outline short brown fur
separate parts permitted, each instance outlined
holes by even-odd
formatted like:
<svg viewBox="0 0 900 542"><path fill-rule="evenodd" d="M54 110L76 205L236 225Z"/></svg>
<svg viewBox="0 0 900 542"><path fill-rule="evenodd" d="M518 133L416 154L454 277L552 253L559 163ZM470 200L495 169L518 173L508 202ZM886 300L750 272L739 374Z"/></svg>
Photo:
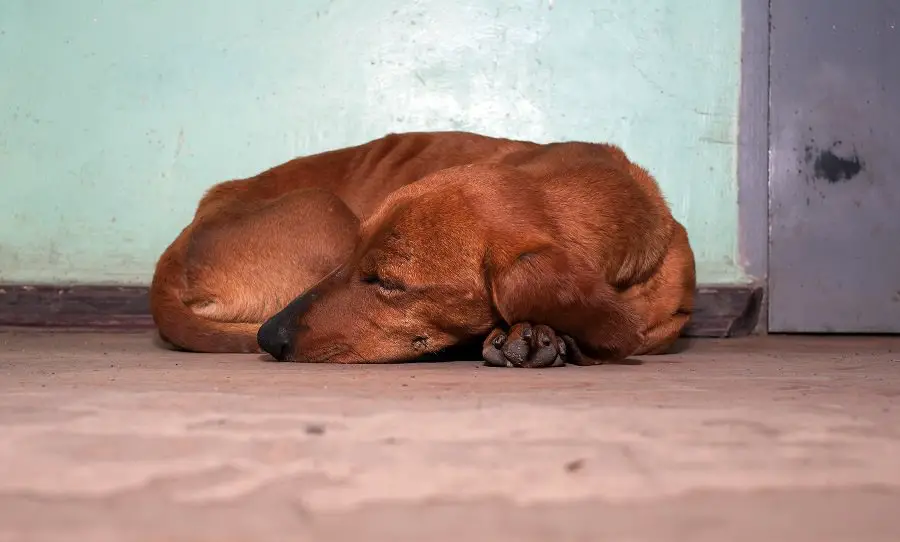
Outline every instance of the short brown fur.
<svg viewBox="0 0 900 542"><path fill-rule="evenodd" d="M365 218L394 190L442 168L479 161L488 161L530 144L460 132L424 133L391 134L361 145L294 159L250 178L223 182L213 187L203 196L193 219L159 258L150 289L151 313L163 339L181 349L200 352L259 352L255 335L261 323L326 274L320 269L344 260L355 241L359 218Z"/></svg>
<svg viewBox="0 0 900 542"><path fill-rule="evenodd" d="M549 366L534 350L550 344L547 359L587 365L637 354L665 352L680 334L692 312L695 281L693 256L684 228L674 220L653 178L615 146L584 143L535 144L460 133L394 134L361 146L294 160L251 179L217 185L202 199L194 220L160 258L151 292L154 317L164 338L185 349L201 351L257 351L256 332L264 321L261 337L273 330L290 343L275 357L316 362L386 362L410 359L485 335L485 358L516 366ZM513 347L522 339L532 343L521 356Z"/></svg>

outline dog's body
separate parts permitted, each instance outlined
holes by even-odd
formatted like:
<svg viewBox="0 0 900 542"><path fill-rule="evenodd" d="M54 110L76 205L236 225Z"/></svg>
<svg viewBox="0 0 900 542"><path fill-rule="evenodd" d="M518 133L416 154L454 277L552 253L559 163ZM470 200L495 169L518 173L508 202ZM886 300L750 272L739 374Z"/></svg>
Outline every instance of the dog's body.
<svg viewBox="0 0 900 542"><path fill-rule="evenodd" d="M485 359L498 365L545 366L567 360L582 364L665 350L677 338L690 316L695 285L693 257L684 228L673 219L655 181L614 146L583 143L534 144L454 132L395 134L357 147L296 159L253 178L219 184L203 198L193 221L160 258L151 290L151 307L162 337L179 347L200 351L257 351L257 341L277 358L343 362L383 362L409 359L485 334Z"/></svg>

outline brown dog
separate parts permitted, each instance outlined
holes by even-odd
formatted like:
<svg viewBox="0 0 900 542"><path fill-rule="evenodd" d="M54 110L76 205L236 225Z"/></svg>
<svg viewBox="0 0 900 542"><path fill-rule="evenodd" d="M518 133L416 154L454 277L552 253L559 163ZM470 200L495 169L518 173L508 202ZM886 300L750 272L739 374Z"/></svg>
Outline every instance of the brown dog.
<svg viewBox="0 0 900 542"><path fill-rule="evenodd" d="M298 159L250 179L218 185L203 198L194 220L161 257L152 287L152 309L162 336L182 348L204 351L253 351L256 341L277 359L343 362L382 362L408 360L485 334L484 357L491 365L548 366L568 361L583 364L666 350L689 320L695 283L693 257L685 231L672 217L653 179L614 146L579 143L541 145L456 133L392 135L361 146ZM260 323L286 304L285 308L260 328Z"/></svg>
<svg viewBox="0 0 900 542"><path fill-rule="evenodd" d="M259 352L256 337L260 324L346 259L356 244L359 220L366 218L395 190L443 168L482 161L491 161L534 144L484 137L466 132L392 134L359 146L298 158L247 179L225 182L211 188L200 202L194 218L158 260L150 291L151 312L162 338L180 349L202 352Z"/></svg>

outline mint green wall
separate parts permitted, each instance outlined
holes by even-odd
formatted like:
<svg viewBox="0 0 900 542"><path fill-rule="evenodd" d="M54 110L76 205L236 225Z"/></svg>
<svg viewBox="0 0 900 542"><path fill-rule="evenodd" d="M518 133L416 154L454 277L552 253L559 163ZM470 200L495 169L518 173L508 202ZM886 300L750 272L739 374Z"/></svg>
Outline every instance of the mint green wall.
<svg viewBox="0 0 900 542"><path fill-rule="evenodd" d="M695 249L701 281L733 281L743 275L736 267L736 139L740 57L740 0L697 3L680 0L266 0L1 0L0 5L0 282L147 283L158 255L190 218L202 191L217 181L247 176L298 155L359 143L393 130L458 129L543 141L564 139L609 140L619 144L657 176L678 218L686 222Z"/></svg>

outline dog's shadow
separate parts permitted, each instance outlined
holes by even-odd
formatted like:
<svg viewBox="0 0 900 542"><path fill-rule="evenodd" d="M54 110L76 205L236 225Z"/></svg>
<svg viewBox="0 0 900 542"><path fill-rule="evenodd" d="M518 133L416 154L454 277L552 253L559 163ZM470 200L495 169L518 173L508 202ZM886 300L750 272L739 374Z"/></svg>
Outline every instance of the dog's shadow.
<svg viewBox="0 0 900 542"><path fill-rule="evenodd" d="M483 362L481 341L463 343L447 347L437 352L424 354L411 361L418 363L440 363L457 361L466 362Z"/></svg>
<svg viewBox="0 0 900 542"><path fill-rule="evenodd" d="M481 341L477 342L460 344L445 348L437 352L425 354L403 363L419 363L423 364L457 362L468 362L483 363L482 350ZM637 358L628 358L621 360L605 362L599 365L634 366L640 366L645 364L645 361ZM268 354L261 354L259 358L261 361L272 362L277 361ZM681 347L686 348L687 344ZM675 353L674 346L672 352Z"/></svg>
<svg viewBox="0 0 900 542"><path fill-rule="evenodd" d="M414 363L440 363L456 361L465 362L484 362L482 355L482 345L479 340L478 342L460 344L449 347L435 353L426 354L410 361ZM644 364L643 360L635 358L625 358L627 359L603 363L603 365L639 366Z"/></svg>
<svg viewBox="0 0 900 542"><path fill-rule="evenodd" d="M628 358L616 361L612 361L603 363L603 365L610 365L633 366L639 366L644 364L644 361L639 359L633 358Z"/></svg>

